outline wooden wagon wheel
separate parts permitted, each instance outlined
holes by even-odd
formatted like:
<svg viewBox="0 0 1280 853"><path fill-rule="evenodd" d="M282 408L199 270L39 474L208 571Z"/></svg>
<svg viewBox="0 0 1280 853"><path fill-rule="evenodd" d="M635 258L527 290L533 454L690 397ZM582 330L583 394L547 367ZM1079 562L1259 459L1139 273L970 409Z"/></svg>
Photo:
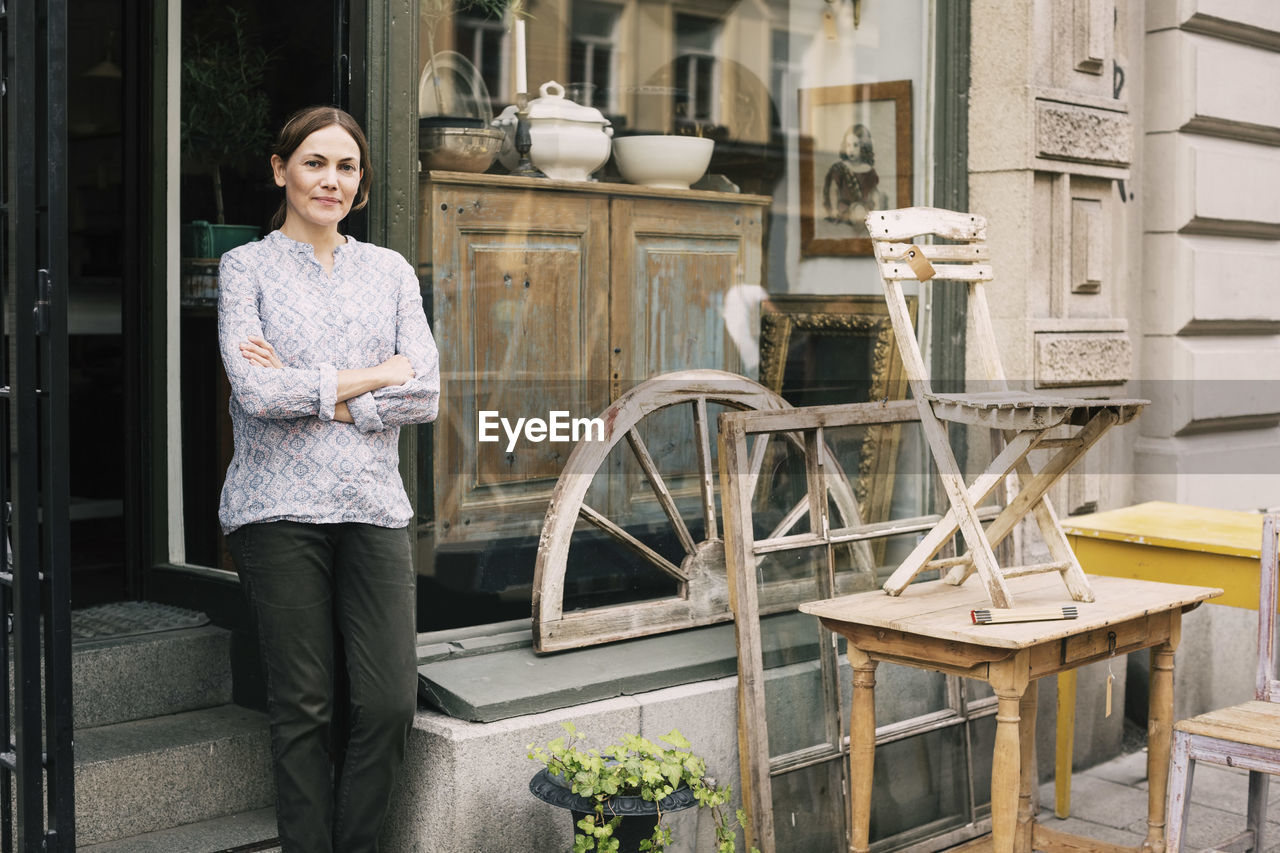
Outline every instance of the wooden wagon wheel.
<svg viewBox="0 0 1280 853"><path fill-rule="evenodd" d="M716 404L737 409L774 410L792 408L781 396L750 380L724 371L704 369L673 372L650 379L627 392L601 414L605 430L603 440L581 441L575 446L553 491L540 536L535 567L533 602L534 649L541 652L573 648L731 620L723 543L715 508L715 477L711 454L712 426L708 421L707 405ZM678 595L630 603L563 612L563 595L571 539L580 518L678 582ZM625 439L685 553L677 566L602 513L584 503L592 482L614 447ZM698 462L699 507L705 536L695 541L637 428L643 419L658 411L682 406L692 406ZM832 502L847 526L861 523L854 492L842 474L830 476L826 477ZM865 542L852 545L855 568L874 577L874 562ZM807 503L804 499L789 512L770 537L783 535L803 517ZM765 456L767 437L762 436L753 447L750 475L757 478ZM840 472L833 459L827 471Z"/></svg>

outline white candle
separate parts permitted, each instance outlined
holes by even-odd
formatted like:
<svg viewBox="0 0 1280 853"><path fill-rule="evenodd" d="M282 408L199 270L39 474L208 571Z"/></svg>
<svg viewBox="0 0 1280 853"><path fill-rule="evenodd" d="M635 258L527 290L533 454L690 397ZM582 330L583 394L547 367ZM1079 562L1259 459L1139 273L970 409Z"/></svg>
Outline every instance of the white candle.
<svg viewBox="0 0 1280 853"><path fill-rule="evenodd" d="M516 77L516 94L528 92L526 61L525 22L523 18L516 17L515 26L515 55Z"/></svg>

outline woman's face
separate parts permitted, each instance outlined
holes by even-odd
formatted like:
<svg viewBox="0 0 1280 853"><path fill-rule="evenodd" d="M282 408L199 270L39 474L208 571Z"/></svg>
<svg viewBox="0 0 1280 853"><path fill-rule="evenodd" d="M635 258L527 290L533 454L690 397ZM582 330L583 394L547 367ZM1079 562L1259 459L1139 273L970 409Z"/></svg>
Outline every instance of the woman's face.
<svg viewBox="0 0 1280 853"><path fill-rule="evenodd" d="M348 214L358 194L362 172L357 143L347 132L337 125L331 125L312 132L290 156L287 162L274 154L271 159L276 184L285 189L289 219L299 219L312 226L335 229Z"/></svg>

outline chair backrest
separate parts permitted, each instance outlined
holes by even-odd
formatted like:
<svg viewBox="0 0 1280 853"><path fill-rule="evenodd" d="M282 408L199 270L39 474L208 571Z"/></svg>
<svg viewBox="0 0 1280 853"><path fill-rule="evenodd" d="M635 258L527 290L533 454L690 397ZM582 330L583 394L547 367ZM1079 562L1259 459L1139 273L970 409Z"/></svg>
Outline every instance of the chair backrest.
<svg viewBox="0 0 1280 853"><path fill-rule="evenodd" d="M953 280L967 283L969 315L973 322L971 344L980 361L981 378L989 384L986 390L1003 390L1006 384L985 295L984 283L994 279L986 237L986 219L975 214L925 207L870 212L866 218L896 338L913 392L919 401L931 394L928 371L921 354L901 285L901 281L919 281L917 273L907 261L912 245L917 246L934 268L933 280ZM945 244L915 241L925 236L951 241Z"/></svg>
<svg viewBox="0 0 1280 853"><path fill-rule="evenodd" d="M1278 566L1278 536L1280 532L1280 514L1268 514L1264 517L1260 561L1259 627L1257 685L1256 698L1263 701L1280 702L1280 681L1276 677L1276 636L1278 577L1280 573Z"/></svg>

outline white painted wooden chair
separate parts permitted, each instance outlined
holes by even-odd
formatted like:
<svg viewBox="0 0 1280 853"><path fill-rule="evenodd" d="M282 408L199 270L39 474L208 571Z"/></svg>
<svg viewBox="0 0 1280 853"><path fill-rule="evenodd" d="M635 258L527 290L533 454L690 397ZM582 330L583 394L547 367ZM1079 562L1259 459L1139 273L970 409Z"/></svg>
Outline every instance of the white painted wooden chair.
<svg viewBox="0 0 1280 853"><path fill-rule="evenodd" d="M890 595L900 595L919 573L933 569L945 571L947 582L959 585L977 571L995 608L1011 608L1014 602L1005 582L1006 578L1044 572L1060 573L1073 600L1093 601L1093 592L1067 541L1046 492L1110 427L1130 421L1147 401L1120 399L1076 399L1010 389L1001 366L984 288L993 277L986 240L986 219L967 213L920 207L870 213L866 218L896 338L927 440L951 507L945 516L923 539L883 586ZM983 388L978 394L946 394L933 392L901 286L905 280L965 282L972 333L969 344L975 348L983 374L969 379ZM949 443L945 421L990 428L1003 434L1004 447L972 484L966 482ZM1031 512L1051 554L1050 563L999 567L993 550ZM1015 473L1021 487L986 529L981 525L976 506ZM968 549L963 555L945 559L933 558L959 530ZM1036 472L1026 458L1033 450L1056 448L1056 453ZM1061 425L1080 427L1067 438L1051 438L1048 432ZM920 236L945 239L947 244L925 243Z"/></svg>
<svg viewBox="0 0 1280 853"><path fill-rule="evenodd" d="M1276 656L1277 566L1277 538L1280 515L1268 514L1264 518L1261 550L1256 700L1213 711L1175 723L1168 788L1167 827L1167 852L1180 852L1190 809L1190 796L1196 762L1203 761L1249 770L1246 831L1216 846L1217 850L1258 851L1265 849L1264 835L1270 774L1280 774L1280 680L1276 679Z"/></svg>

